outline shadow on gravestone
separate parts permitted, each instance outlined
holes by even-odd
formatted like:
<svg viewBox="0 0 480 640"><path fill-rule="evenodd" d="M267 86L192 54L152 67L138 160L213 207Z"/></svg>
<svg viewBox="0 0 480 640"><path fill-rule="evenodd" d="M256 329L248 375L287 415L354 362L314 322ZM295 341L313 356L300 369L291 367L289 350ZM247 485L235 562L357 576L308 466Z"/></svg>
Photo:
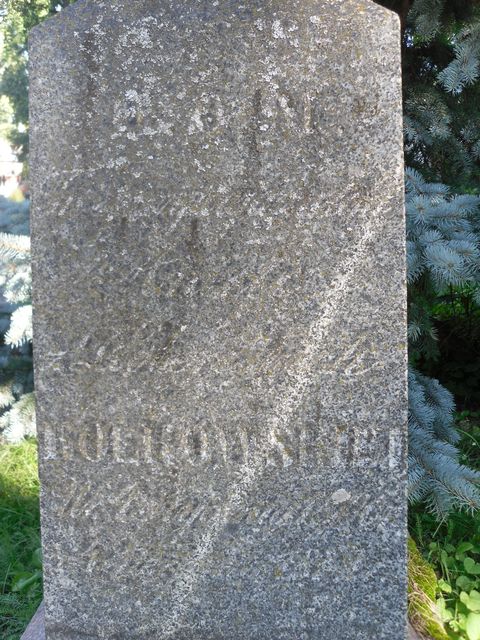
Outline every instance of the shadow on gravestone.
<svg viewBox="0 0 480 640"><path fill-rule="evenodd" d="M35 362L38 406L47 640L100 639L257 640L404 640L406 633L406 307L399 23L396 15L366 0L207 2L196 0L115 2L81 0L32 32L30 48Z"/></svg>

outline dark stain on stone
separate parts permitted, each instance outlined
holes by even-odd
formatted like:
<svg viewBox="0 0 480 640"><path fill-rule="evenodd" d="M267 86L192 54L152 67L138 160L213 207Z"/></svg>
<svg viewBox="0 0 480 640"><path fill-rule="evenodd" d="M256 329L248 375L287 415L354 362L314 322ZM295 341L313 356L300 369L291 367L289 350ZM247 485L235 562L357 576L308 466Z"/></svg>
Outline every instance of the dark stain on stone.
<svg viewBox="0 0 480 640"><path fill-rule="evenodd" d="M95 41L95 35L91 32L87 32L85 37L84 48L87 70L88 70L87 79L87 100L89 104L92 104L97 92L97 85L96 76L99 69L99 65L96 59L96 55L98 54L98 46Z"/></svg>
<svg viewBox="0 0 480 640"><path fill-rule="evenodd" d="M199 221L197 217L193 217L190 221L190 225L189 234L186 240L187 249L192 259L197 257L201 247L199 231Z"/></svg>
<svg viewBox="0 0 480 640"><path fill-rule="evenodd" d="M262 93L261 89L256 89L253 96L251 112L246 125L243 131L247 152L246 165L244 173L244 179L248 186L248 191L256 189L258 180L254 177L261 167L259 141L261 118Z"/></svg>
<svg viewBox="0 0 480 640"><path fill-rule="evenodd" d="M261 89L257 89L254 93L253 102L252 116L251 121L251 125L249 129L251 133L249 144L250 153L258 160L259 152L258 139L260 122L262 94Z"/></svg>
<svg viewBox="0 0 480 640"><path fill-rule="evenodd" d="M193 436L193 449L196 456L200 456L202 452L202 448L201 439L200 435L198 433L194 433Z"/></svg>

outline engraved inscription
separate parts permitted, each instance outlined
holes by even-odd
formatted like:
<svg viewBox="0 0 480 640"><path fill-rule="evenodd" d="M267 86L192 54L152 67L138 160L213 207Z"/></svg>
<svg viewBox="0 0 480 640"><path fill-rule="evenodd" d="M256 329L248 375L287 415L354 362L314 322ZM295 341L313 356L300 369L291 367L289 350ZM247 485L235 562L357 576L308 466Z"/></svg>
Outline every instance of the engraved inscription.
<svg viewBox="0 0 480 640"><path fill-rule="evenodd" d="M156 464L176 466L181 463L188 465L222 465L226 467L248 465L260 452L266 466L287 467L293 464L332 464L350 467L369 459L378 459L379 451L384 451L385 463L393 464L392 460L399 455L399 444L393 434L376 432L367 425L354 429L347 424L330 425L328 429L315 424L275 430L268 442L248 434L246 430L238 429L233 437L225 430L208 424L202 429L197 426L193 428L181 427L174 431L163 426L139 425L133 430L126 425L122 427L93 422L85 425L79 437L68 440L49 433L49 459L65 461L80 459L88 463L107 463L133 465ZM74 496L75 503L81 504L85 492L81 492Z"/></svg>

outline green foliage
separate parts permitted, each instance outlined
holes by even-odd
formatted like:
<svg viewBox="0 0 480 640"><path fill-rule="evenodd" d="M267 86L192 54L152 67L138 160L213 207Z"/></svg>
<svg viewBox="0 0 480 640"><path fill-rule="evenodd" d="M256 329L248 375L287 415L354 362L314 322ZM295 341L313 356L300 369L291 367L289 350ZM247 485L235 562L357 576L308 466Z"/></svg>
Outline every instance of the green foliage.
<svg viewBox="0 0 480 640"><path fill-rule="evenodd" d="M477 3L471 0L396 0L384 3L401 12L404 24L403 65L404 70L406 159L409 166L417 169L429 180L446 184L458 191L467 190L480 178L480 124L478 107L480 98L480 9Z"/></svg>
<svg viewBox="0 0 480 640"><path fill-rule="evenodd" d="M455 507L472 511L480 506L480 492L478 488L480 481L480 473L461 463L460 452L456 447L460 437L453 425L453 414L454 404L452 395L436 381L411 370L409 376L409 483L410 497L413 502L425 501L434 515L439 519L443 518Z"/></svg>
<svg viewBox="0 0 480 640"><path fill-rule="evenodd" d="M35 612L42 598L42 579L39 528L39 486L37 473L36 444L34 440L26 440L20 445L0 445L0 637L5 640L18 640Z"/></svg>
<svg viewBox="0 0 480 640"><path fill-rule="evenodd" d="M455 545L448 542L441 543L437 542L430 543L429 556L431 561L440 568L442 575L439 585L442 593L437 600L437 605L443 622L448 625L452 637L473 640L480 640L480 547L477 539L477 544L470 542L461 542Z"/></svg>
<svg viewBox="0 0 480 640"><path fill-rule="evenodd" d="M409 334L411 354L414 358L421 354L428 359L438 355L436 331L432 315L435 304L454 287L470 287L474 298L480 293L480 254L479 215L480 197L472 195L454 195L445 184L427 183L415 169L407 169L406 180L407 241L409 296Z"/></svg>
<svg viewBox="0 0 480 640"><path fill-rule="evenodd" d="M480 407L480 307L475 301L479 291L470 285L465 285L460 287L452 287L442 295L438 299L431 309L437 339L435 343L437 350L437 358L422 358L422 370L429 375L436 377L443 383L447 384L461 406Z"/></svg>
<svg viewBox="0 0 480 640"><path fill-rule="evenodd" d="M411 361L418 364L421 360L435 359L438 355L436 326L433 312L437 303L455 287L469 287L475 300L480 290L480 242L478 212L480 199L473 195L454 195L445 184L426 182L418 171L409 168L406 173L407 248L409 292L409 319L408 330ZM454 400L452 395L435 380L426 377L412 369L409 378L409 487L411 501L424 500L437 518L443 518L453 508L475 509L480 507L480 474L459 463L459 452L456 447L459 437L453 425Z"/></svg>
<svg viewBox="0 0 480 640"><path fill-rule="evenodd" d="M470 541L457 542L453 543L449 541L448 536L445 540L431 542L429 546L429 560L438 568L442 577L438 583L442 593L437 599L437 605L442 619L449 629L451 637L469 640L480 640L480 538L478 534Z"/></svg>
<svg viewBox="0 0 480 640"><path fill-rule="evenodd" d="M13 109L9 100L5 95L0 95L0 138L7 139L11 139L13 132Z"/></svg>

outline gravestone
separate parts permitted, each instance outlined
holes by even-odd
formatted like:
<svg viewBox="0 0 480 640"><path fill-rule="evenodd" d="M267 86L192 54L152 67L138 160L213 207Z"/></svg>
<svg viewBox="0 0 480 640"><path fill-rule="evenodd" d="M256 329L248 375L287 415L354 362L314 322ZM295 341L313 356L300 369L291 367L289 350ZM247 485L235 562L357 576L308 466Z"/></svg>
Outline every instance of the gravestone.
<svg viewBox="0 0 480 640"><path fill-rule="evenodd" d="M406 321L399 23L395 15L367 0L285 1L81 0L32 32L30 53L32 146L35 368L37 385L47 640L221 640L404 640L406 633L406 460Z"/></svg>

